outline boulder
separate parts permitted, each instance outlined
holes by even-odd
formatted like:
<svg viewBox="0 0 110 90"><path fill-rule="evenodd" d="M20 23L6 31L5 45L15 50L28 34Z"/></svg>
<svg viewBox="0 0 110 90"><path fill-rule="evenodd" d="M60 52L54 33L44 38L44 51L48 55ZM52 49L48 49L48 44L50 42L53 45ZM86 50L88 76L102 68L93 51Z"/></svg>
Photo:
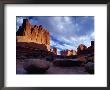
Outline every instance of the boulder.
<svg viewBox="0 0 110 90"><path fill-rule="evenodd" d="M85 69L88 73L93 74L94 74L94 63L92 62L87 62L89 63L85 64Z"/></svg>
<svg viewBox="0 0 110 90"><path fill-rule="evenodd" d="M26 60L25 61L25 62L23 66L25 70L29 73L34 74L39 74L47 72L46 71L46 69L47 71L50 65L51 64L47 61L38 59L28 59Z"/></svg>

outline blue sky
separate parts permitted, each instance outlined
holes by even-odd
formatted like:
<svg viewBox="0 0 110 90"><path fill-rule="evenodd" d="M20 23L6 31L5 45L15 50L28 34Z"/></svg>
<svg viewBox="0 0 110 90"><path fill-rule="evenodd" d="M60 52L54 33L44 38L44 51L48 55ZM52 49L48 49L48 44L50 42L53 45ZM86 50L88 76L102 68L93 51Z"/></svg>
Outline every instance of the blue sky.
<svg viewBox="0 0 110 90"><path fill-rule="evenodd" d="M70 49L77 50L77 46L78 48L79 44L83 44L87 46L87 47L91 45L90 44L91 40L94 40L94 16L27 16L28 19L29 18L31 24L34 25L41 25L46 28L47 28L47 29L50 33L50 46L52 47L56 47L58 49L58 53L63 49ZM17 29L18 29L20 25L21 27L24 18L25 18L27 17L22 16L18 16L17 18L16 16L17 23L16 21L17 25Z"/></svg>

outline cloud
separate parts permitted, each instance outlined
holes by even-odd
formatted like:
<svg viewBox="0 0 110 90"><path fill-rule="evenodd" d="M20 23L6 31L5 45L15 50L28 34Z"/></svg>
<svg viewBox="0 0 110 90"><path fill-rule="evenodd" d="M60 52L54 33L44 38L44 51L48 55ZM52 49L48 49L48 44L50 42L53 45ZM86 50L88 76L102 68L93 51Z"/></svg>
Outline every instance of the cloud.
<svg viewBox="0 0 110 90"><path fill-rule="evenodd" d="M23 18L24 19L27 17L17 16L16 19L16 23L17 27L16 28L16 32L19 28L19 26L21 26L23 22Z"/></svg>
<svg viewBox="0 0 110 90"><path fill-rule="evenodd" d="M94 40L94 16L40 16L32 17L34 16L30 16L28 17L32 25L33 24L42 25L44 27L50 32L50 39L51 37L50 43L51 47L57 47L59 52L60 51L63 49L72 49L76 50L79 44L82 44L80 43L87 45L85 46L90 46L91 40ZM17 17L17 29L22 23L22 19L27 17Z"/></svg>

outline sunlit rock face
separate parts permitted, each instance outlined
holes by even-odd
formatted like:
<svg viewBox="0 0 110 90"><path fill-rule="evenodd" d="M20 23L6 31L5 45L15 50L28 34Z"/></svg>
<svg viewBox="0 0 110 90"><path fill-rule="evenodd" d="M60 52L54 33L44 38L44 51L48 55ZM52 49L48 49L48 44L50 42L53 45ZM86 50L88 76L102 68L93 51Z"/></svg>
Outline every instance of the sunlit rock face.
<svg viewBox="0 0 110 90"><path fill-rule="evenodd" d="M80 51L87 49L87 48L84 44L80 44L78 48L78 50L82 50Z"/></svg>
<svg viewBox="0 0 110 90"><path fill-rule="evenodd" d="M33 42L38 44L42 44L46 45L48 51L50 51L50 33L43 27L41 26L43 25L36 25L32 26L29 21L28 19L23 19L23 23L22 26L20 26L16 34L17 38L16 36L16 41L19 42Z"/></svg>
<svg viewBox="0 0 110 90"><path fill-rule="evenodd" d="M68 56L77 55L76 51L74 50L62 50L61 53L62 56Z"/></svg>
<svg viewBox="0 0 110 90"><path fill-rule="evenodd" d="M84 52L87 48L84 44L80 44L77 49L77 53L78 55L81 54L86 53Z"/></svg>

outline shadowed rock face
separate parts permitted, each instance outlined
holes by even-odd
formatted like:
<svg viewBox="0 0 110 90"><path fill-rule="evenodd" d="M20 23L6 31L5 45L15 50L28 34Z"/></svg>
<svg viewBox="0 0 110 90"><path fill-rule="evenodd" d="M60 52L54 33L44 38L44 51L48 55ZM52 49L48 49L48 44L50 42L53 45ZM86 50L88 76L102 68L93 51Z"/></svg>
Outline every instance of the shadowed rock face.
<svg viewBox="0 0 110 90"><path fill-rule="evenodd" d="M46 29L41 26L43 25L38 25L40 26L36 25L32 26L29 21L28 19L23 19L23 22L22 27L21 25L16 33L17 36L16 39L17 42L32 42L40 44L45 44L47 48L48 51L50 51L50 34Z"/></svg>
<svg viewBox="0 0 110 90"><path fill-rule="evenodd" d="M46 47L46 45L42 44L32 43L34 42L27 42L29 43L25 42L17 42L16 45L16 58L20 59L27 58L42 58L43 56L43 58L47 56L49 52Z"/></svg>
<svg viewBox="0 0 110 90"><path fill-rule="evenodd" d="M35 50L40 50L47 51L47 49L45 45L43 44L39 44L31 42L17 42L16 45L16 49L19 50L20 48L24 49L22 48L27 49L28 52L29 49L34 51Z"/></svg>
<svg viewBox="0 0 110 90"><path fill-rule="evenodd" d="M77 53L78 55L85 54L89 54L94 55L94 41L91 41L91 46L90 46L87 48L84 44L80 44L77 49Z"/></svg>

